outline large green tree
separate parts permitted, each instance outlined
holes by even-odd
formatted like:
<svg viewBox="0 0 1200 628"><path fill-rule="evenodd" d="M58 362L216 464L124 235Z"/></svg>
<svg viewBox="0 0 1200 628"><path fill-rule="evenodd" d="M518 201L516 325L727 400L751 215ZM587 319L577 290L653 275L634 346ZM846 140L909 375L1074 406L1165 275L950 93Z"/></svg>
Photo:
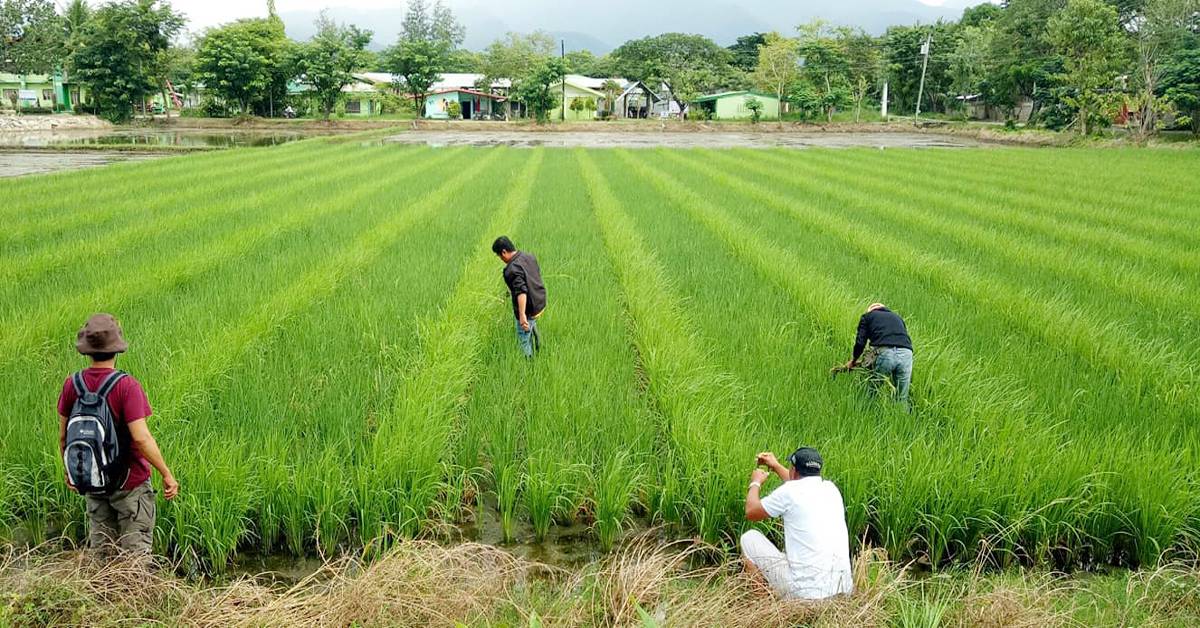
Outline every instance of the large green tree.
<svg viewBox="0 0 1200 628"><path fill-rule="evenodd" d="M588 50L576 50L567 52L565 56L565 61L567 72L596 78L612 76L614 72L612 60L608 55L598 56Z"/></svg>
<svg viewBox="0 0 1200 628"><path fill-rule="evenodd" d="M183 28L184 19L167 4L151 0L124 0L101 6L80 32L70 62L78 80L89 86L98 111L105 117L116 122L127 121L132 114L134 104L143 102L148 95L160 90L165 65L164 60L172 38Z"/></svg>
<svg viewBox="0 0 1200 628"><path fill-rule="evenodd" d="M286 79L291 73L291 46L280 20L269 18L242 19L210 30L200 40L195 60L196 76L210 92L233 104L244 114L252 113L257 105L265 104L268 114L282 96L276 91L281 82L286 88Z"/></svg>
<svg viewBox="0 0 1200 628"><path fill-rule="evenodd" d="M323 12L315 22L317 31L311 40L298 47L296 62L296 69L315 100L324 119L328 119L341 97L341 90L354 82L353 72L359 68L364 59L363 51L371 39L371 31L361 29L354 25L342 25L335 22Z"/></svg>
<svg viewBox="0 0 1200 628"><path fill-rule="evenodd" d="M801 75L804 85L798 86L799 93L807 95L803 99L819 106L824 116L829 122L838 109L851 103L850 62L844 42L836 29L830 29L825 22L818 20L798 26L798 52L803 64Z"/></svg>
<svg viewBox="0 0 1200 628"><path fill-rule="evenodd" d="M529 34L509 32L486 47L480 60L480 72L483 76L477 87L486 91L495 80L503 78L513 79L531 74L556 52L554 38L546 31L536 31Z"/></svg>
<svg viewBox="0 0 1200 628"><path fill-rule="evenodd" d="M465 35L465 30L458 22L449 8L440 0L430 7L425 0L410 0L397 42L385 52L383 59L384 67L398 78L396 89L405 90L413 99L415 110L419 112L431 86L439 80L442 73L450 70L455 50L460 46Z"/></svg>
<svg viewBox="0 0 1200 628"><path fill-rule="evenodd" d="M727 85L737 80L731 64L732 54L704 36L679 33L666 33L659 35L625 42L612 53L616 68L626 78L642 81L651 86L661 84L665 85L671 98L683 109L692 100L706 91Z"/></svg>
<svg viewBox="0 0 1200 628"><path fill-rule="evenodd" d="M855 122L860 121L863 105L869 95L876 91L881 83L884 70L880 44L877 39L861 29L841 28L837 33L846 56L848 73L847 77L855 110Z"/></svg>
<svg viewBox="0 0 1200 628"><path fill-rule="evenodd" d="M1158 100L1158 85L1166 68L1164 62L1186 46L1192 40L1193 34L1191 30L1200 18L1200 0L1144 0L1136 10L1137 18L1128 29L1132 32L1137 64L1135 97L1138 111L1138 133L1144 138L1157 131L1165 105Z"/></svg>
<svg viewBox="0 0 1200 628"><path fill-rule="evenodd" d="M77 40L85 25L92 18L92 9L85 0L70 0L63 10L60 24L63 34L64 47L62 61L69 60L74 51Z"/></svg>
<svg viewBox="0 0 1200 628"><path fill-rule="evenodd" d="M767 33L754 33L747 35L739 36L734 44L728 47L732 57L732 64L744 72L754 72L758 66L759 58L759 48L767 43Z"/></svg>
<svg viewBox="0 0 1200 628"><path fill-rule="evenodd" d="M1069 0L1063 10L1053 16L1046 27L1048 40L1062 57L1065 70L1060 77L1066 89L1063 100L1077 111L1080 134L1088 135L1092 119L1101 117L1113 99L1112 90L1125 59L1125 42L1115 8L1100 0Z"/></svg>
<svg viewBox="0 0 1200 628"><path fill-rule="evenodd" d="M566 72L565 63L559 58L546 56L532 70L515 78L512 90L512 98L524 104L538 122L547 122L550 112L559 104L559 93L554 87L562 80Z"/></svg>
<svg viewBox="0 0 1200 628"><path fill-rule="evenodd" d="M788 92L800 75L800 64L799 41L793 38L787 38L775 32L765 35L765 43L759 47L758 61L751 78L757 87L775 94L782 102Z"/></svg>
<svg viewBox="0 0 1200 628"><path fill-rule="evenodd" d="M990 23L977 26L964 26L959 31L959 40L954 50L950 53L948 72L950 93L955 96L966 96L982 94L985 90L988 73L989 53L992 47L991 40L996 30Z"/></svg>
<svg viewBox="0 0 1200 628"><path fill-rule="evenodd" d="M884 55L890 95L897 111L908 111L915 110L921 80L922 68L924 61L921 49L928 36L931 42L923 94L922 111L946 111L951 100L949 71L952 52L958 48L959 38L956 24L939 21L933 24L918 26L898 26L889 28L884 35Z"/></svg>
<svg viewBox="0 0 1200 628"><path fill-rule="evenodd" d="M1000 15L994 19L994 30L991 37L986 83L986 96L991 104L1000 106L1012 112L1027 98L1033 101L1034 109L1030 114L1036 118L1039 109L1045 102L1057 80L1056 76L1061 72L1062 60L1046 37L1046 23L1065 5L1065 0L1007 0Z"/></svg>
<svg viewBox="0 0 1200 628"><path fill-rule="evenodd" d="M1159 86L1163 98L1171 103L1179 113L1179 123L1188 125L1195 136L1200 137L1200 41L1196 46L1178 51L1166 62Z"/></svg>
<svg viewBox="0 0 1200 628"><path fill-rule="evenodd" d="M19 74L46 73L60 66L64 60L63 49L65 39L62 21L51 0L0 0L0 71Z"/></svg>

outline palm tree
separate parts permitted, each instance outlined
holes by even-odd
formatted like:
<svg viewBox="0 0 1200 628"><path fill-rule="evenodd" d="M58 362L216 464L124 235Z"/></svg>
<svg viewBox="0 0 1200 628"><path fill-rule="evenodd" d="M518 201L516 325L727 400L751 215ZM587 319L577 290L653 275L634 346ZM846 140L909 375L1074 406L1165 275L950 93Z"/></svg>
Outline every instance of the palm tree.
<svg viewBox="0 0 1200 628"><path fill-rule="evenodd" d="M621 85L611 78L606 80L601 84L601 89L606 95L609 117L613 116L615 112L615 102L617 94L621 92Z"/></svg>

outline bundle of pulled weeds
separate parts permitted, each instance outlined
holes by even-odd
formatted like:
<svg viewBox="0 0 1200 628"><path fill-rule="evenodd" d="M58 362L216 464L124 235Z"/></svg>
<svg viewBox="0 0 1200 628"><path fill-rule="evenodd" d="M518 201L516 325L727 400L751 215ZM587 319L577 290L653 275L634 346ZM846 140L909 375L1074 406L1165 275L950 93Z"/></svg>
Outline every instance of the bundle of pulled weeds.
<svg viewBox="0 0 1200 628"><path fill-rule="evenodd" d="M476 625L575 626L761 626L765 625L890 626L914 614L926 618L935 613L943 625L1039 626L1075 624L1063 607L1064 585L1047 576L1001 585L979 578L957 578L955 584L931 595L930 578L912 578L877 552L862 552L855 563L856 594L822 602L778 601L743 575L736 561L712 562L712 548L689 544L659 544L644 536L598 563L575 573L521 559L499 547L471 543L446 546L427 541L405 542L369 562L353 558L336 559L289 588L267 578L245 576L222 584L203 583L176 576L172 565L124 560L101 562L82 552L0 549L0 625L325 626L433 626Z"/></svg>

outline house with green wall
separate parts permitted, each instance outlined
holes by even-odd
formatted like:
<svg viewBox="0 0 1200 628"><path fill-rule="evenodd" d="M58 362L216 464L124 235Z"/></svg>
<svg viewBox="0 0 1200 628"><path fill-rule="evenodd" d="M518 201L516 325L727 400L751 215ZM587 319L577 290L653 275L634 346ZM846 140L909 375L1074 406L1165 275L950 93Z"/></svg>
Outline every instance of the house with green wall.
<svg viewBox="0 0 1200 628"><path fill-rule="evenodd" d="M780 115L780 101L776 96L759 92L742 90L725 92L703 96L695 99L691 102L690 106L703 108L709 112L711 118L717 120L727 120L750 119L752 115L752 110L746 106L747 100L752 99L761 103L760 118L765 119L778 119Z"/></svg>
<svg viewBox="0 0 1200 628"><path fill-rule="evenodd" d="M73 112L79 105L88 103L89 95L87 86L67 80L62 71L51 74L22 74L0 73L0 110L45 110L59 112Z"/></svg>
<svg viewBox="0 0 1200 628"><path fill-rule="evenodd" d="M425 98L423 116L432 119L451 119L451 104L457 103L458 107L457 119L494 119L507 117L507 110L504 104L507 99L501 95L460 87L433 91Z"/></svg>
<svg viewBox="0 0 1200 628"><path fill-rule="evenodd" d="M341 97L335 113L340 116L353 117L369 117L382 115L383 111L382 102L383 96L372 84L360 81L356 81L344 86L341 90ZM308 93L311 87L301 82L293 81L288 84L287 90L289 98L295 102L307 99L309 111L316 113L319 109L317 102Z"/></svg>
<svg viewBox="0 0 1200 628"><path fill-rule="evenodd" d="M564 81L560 81L551 87L552 92L564 99L565 110L561 104L554 116L562 120L565 111L565 120L594 120L597 116L597 112L605 98L605 94L599 90L589 87L572 75L568 75ZM590 106L584 106L578 110L572 110L572 103L579 100L581 104L588 103L590 98Z"/></svg>

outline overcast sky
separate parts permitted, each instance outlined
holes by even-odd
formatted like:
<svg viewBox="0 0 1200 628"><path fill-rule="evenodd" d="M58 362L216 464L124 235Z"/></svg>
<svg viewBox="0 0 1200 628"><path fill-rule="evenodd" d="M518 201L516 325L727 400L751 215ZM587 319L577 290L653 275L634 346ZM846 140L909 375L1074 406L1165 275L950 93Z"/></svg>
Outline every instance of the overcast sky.
<svg viewBox="0 0 1200 628"><path fill-rule="evenodd" d="M190 32L198 32L206 27L245 17L260 17L266 15L266 0L171 0L171 5L188 16ZM277 0L277 10L281 13L291 13L305 11L317 11L327 7L341 7L362 10L392 9L402 13L406 0ZM835 4L843 7L856 5L858 0L796 0L797 5L814 5ZM964 0L916 0L924 4L933 6L950 5L954 6L970 4ZM527 0L504 0L492 6L509 8L523 5ZM677 3L684 11L690 2L686 0L653 0L658 3ZM593 4L595 0L561 0L562 5L581 4ZM454 9L466 4L465 0L449 0L448 4ZM896 6L909 4L908 0L895 0ZM744 4L753 5L755 0L750 0Z"/></svg>

